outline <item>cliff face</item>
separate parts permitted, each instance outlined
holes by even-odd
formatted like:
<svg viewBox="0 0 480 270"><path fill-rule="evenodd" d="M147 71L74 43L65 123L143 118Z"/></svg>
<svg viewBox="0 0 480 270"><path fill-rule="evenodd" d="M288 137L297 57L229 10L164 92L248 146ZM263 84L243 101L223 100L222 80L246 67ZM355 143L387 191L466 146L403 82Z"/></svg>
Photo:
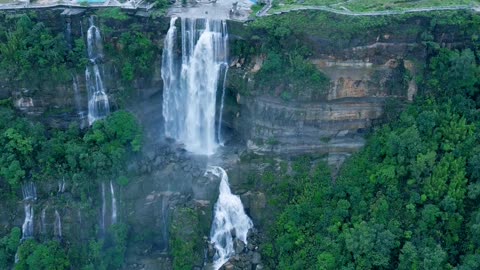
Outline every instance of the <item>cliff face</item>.
<svg viewBox="0 0 480 270"><path fill-rule="evenodd" d="M256 96L244 96L237 94L236 100L240 107L237 117L233 121L233 125L247 142L247 147L255 152L263 153L272 152L279 154L286 154L317 153L328 154L331 164L339 163L348 155L358 150L364 143L363 136L372 123L383 115L385 101L390 98L408 99L408 82L405 81L406 72L403 59L387 59L386 64L376 65L364 60L350 60L344 61L324 59L316 59L312 60L315 64L330 80L330 86L321 100L314 101L284 100L277 96L266 95ZM415 85L413 78L410 89L410 97L414 95Z"/></svg>
<svg viewBox="0 0 480 270"><path fill-rule="evenodd" d="M382 117L386 99L392 98L410 100L416 94L415 77L408 78L408 67L414 69L408 63L402 59L402 53L400 49L395 58L386 59L384 64L375 64L366 59L339 60L321 59L312 59L312 63L330 79L330 86L321 100L315 101L284 100L276 96L237 96L237 101L240 105L240 112L235 120L236 129L240 131L247 142L247 148L257 152L273 152L283 154L298 154L308 152L317 152L328 154L332 157L346 156L360 148L364 144L363 135L374 121ZM360 55L354 55L357 59Z"/></svg>
<svg viewBox="0 0 480 270"><path fill-rule="evenodd" d="M309 61L329 79L329 85L320 96L283 99L278 91L268 94L261 91L255 81L255 75L262 70L266 55L259 53L245 57L231 53L232 61L229 74L227 99L223 120L250 150L263 153L298 154L309 152L319 152L336 156L347 156L363 145L363 135L374 122L382 117L386 101L392 98L408 101L413 100L417 90L416 80L426 59L428 41L434 41L442 46L451 48L464 46L472 40L466 35L458 31L454 23L432 27L434 16L414 16L391 23L373 27L365 31L342 36L312 31L296 36L296 42L312 50ZM105 44L112 44L115 49L121 52L118 42L122 33L136 31L146 32L156 47L154 64L150 67L151 74L126 84L119 63L107 54L102 72L113 109L123 106L134 112L143 122L149 140L158 140L158 134L162 132L160 108L162 99L161 56L164 35L168 27L167 18L152 19L148 17L130 16L125 20L99 18ZM1 87L0 96L6 97L11 96L17 108L28 115L35 116L53 126L66 127L72 121L77 121L86 114L87 97L84 71L80 69L72 74L72 81L52 88L46 86L32 87L27 84L5 84ZM64 33L68 23L72 30L68 39L84 38L88 25L89 11L71 16L62 16L61 11L39 12L41 19L56 33ZM244 25L232 22L229 26L233 48L239 39L252 46L264 43L263 32L253 31ZM74 80L80 92L81 114L75 109ZM310 16L312 12L301 13L297 16Z"/></svg>
<svg viewBox="0 0 480 270"><path fill-rule="evenodd" d="M295 41L282 41L291 43L298 42L311 49L309 60L331 81L320 97L284 99L278 91L264 94L255 82L256 74L262 70L266 54L261 54L237 58L239 60L231 65L232 75L230 88L239 106L235 116L230 120L231 124L247 143L249 149L259 153L296 154L314 152L327 154L331 164L339 164L345 157L358 150L364 143L364 134L374 123L380 121L384 113L386 102L392 99L409 102L417 95L417 81L427 57L429 42L434 42L444 47L453 48L461 48L472 42L467 33L459 31L457 24L436 24L434 17L413 16L398 21L368 28L350 35L337 33L331 28L329 33L311 30L315 26L309 26L307 22L301 22L306 31L298 30ZM249 32L249 36L242 36L242 31L236 31L236 42L240 41L257 45L261 32ZM308 17L313 22L315 18L313 12L304 12L297 15ZM297 19L291 18L290 23L295 24ZM318 28L324 28L320 22ZM291 28L300 28L297 24ZM327 23L334 27L334 23ZM278 28L283 25L279 23Z"/></svg>

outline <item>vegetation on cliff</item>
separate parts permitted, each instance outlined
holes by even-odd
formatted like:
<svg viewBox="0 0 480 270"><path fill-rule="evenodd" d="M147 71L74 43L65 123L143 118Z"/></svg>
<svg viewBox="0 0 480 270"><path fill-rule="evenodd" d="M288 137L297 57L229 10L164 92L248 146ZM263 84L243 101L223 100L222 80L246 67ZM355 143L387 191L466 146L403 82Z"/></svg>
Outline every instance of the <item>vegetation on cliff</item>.
<svg viewBox="0 0 480 270"><path fill-rule="evenodd" d="M1 117L0 128L1 153L0 158L0 175L8 184L1 187L2 195L15 194L23 181L46 181L43 179L60 179L64 177L72 180L86 193L92 182L87 179L103 179L107 176L113 175L118 176L122 174L125 160L129 151L139 151L141 144L141 132L135 118L130 114L124 111L117 111L103 121L95 122L92 128L85 133L79 129L78 125L73 124L68 130L47 130L41 123L34 123L22 118L17 117L10 108L0 107L0 113Z"/></svg>
<svg viewBox="0 0 480 270"><path fill-rule="evenodd" d="M100 27L105 36L105 40L106 58L120 69L122 81L128 85L135 79L144 78L152 74L153 69L152 67L156 59L158 53L158 49L155 45L152 39L151 33L142 30L143 26L137 23L132 23L132 18L118 8L98 10L96 13L100 20ZM128 31L121 30L116 27L120 21L130 24Z"/></svg>
<svg viewBox="0 0 480 270"><path fill-rule="evenodd" d="M193 269L195 265L201 265L203 258L199 256L204 248L202 240L199 236L201 235L199 224L199 218L197 213L190 208L180 208L175 210L173 222L170 226L169 233L170 231L170 248L173 259L173 269L184 270L188 270Z"/></svg>
<svg viewBox="0 0 480 270"><path fill-rule="evenodd" d="M50 86L68 81L71 77L69 69L76 69L79 65L86 63L85 50L85 45L82 39L75 42L75 47L69 50L63 34L55 34L42 22L36 21L34 13L15 16L3 14L2 23L0 27L0 75L2 80L6 80L11 83L28 82L30 86L48 83ZM49 77L49 81L44 79Z"/></svg>
<svg viewBox="0 0 480 270"><path fill-rule="evenodd" d="M111 178L120 179L125 175L125 162L130 153L139 151L142 143L142 132L135 118L127 111L116 111L104 120L98 120L88 131L81 130L74 124L67 130L49 129L39 123L32 122L20 117L8 106L9 102L4 102L0 109L0 180L0 195L5 205L14 205L18 200L17 195L21 184L30 181L45 184L51 182L55 185L58 179L65 179L75 191L74 199L71 203L79 202L86 210L85 216L98 207L92 198L92 191L98 188L98 181ZM97 254L91 254L95 249L88 248L81 243L74 243L68 248L57 242L38 243L33 240L26 241L19 245L19 260L14 269L67 269L71 266L80 269L82 265L90 269L118 269L123 263L123 255L125 251L128 228L121 222L111 228L106 242L91 239L92 244L98 246ZM19 241L19 229L14 229L11 233L0 240L0 246L5 247L0 256L0 268L7 269L13 262L13 256ZM89 268L87 267L92 259L97 261ZM77 260L79 255L83 259Z"/></svg>
<svg viewBox="0 0 480 270"><path fill-rule="evenodd" d="M341 12L349 11L356 12L383 11L395 11L422 8L448 7L471 6L477 5L479 1L473 0L425 0L421 1L415 0L351 0L305 0L303 1L287 0L274 1L274 11L281 10L286 10L297 7L306 6L318 6L327 7L333 10L337 10Z"/></svg>
<svg viewBox="0 0 480 270"><path fill-rule="evenodd" d="M480 99L480 70L476 54L469 49L459 52L440 48L431 58L421 82L421 96L400 115L392 116L389 123L377 128L371 136L365 149L348 160L335 180L326 179L307 172L301 179L311 184L293 195L287 190L289 204L279 216L270 233L270 241L262 248L272 269L480 269L479 218L478 204L480 197L480 117L479 113Z"/></svg>

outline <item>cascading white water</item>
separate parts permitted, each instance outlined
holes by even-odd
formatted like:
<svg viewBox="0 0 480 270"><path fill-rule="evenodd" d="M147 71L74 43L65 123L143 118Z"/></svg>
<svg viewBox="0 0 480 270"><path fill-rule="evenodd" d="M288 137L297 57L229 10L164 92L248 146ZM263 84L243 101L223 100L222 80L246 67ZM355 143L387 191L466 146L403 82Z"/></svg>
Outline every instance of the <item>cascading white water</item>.
<svg viewBox="0 0 480 270"><path fill-rule="evenodd" d="M246 214L239 196L232 194L228 182L228 176L224 169L216 166L212 166L207 171L207 173L211 173L216 176L221 178L219 189L219 197L215 205L214 212L214 217L211 228L210 239L216 250L213 266L215 270L219 269L234 253L234 243L232 233L234 230L236 238L247 244L247 235L249 230L253 227L253 223L249 217Z"/></svg>
<svg viewBox="0 0 480 270"><path fill-rule="evenodd" d="M55 215L54 232L54 236L61 238L62 236L62 225L60 216L58 211L56 209L55 211Z"/></svg>
<svg viewBox="0 0 480 270"><path fill-rule="evenodd" d="M175 47L176 35L177 30L175 25L177 18L173 17L170 22L170 26L164 41L164 48L162 54L162 62L161 73L164 87L162 112L165 122L165 136L175 138L180 131L180 124L183 126L183 123L180 123L183 118L184 117L177 117L172 113L178 109L179 100L178 99L182 93L180 90L177 94L173 93L178 87L177 68L178 70L176 55L174 52Z"/></svg>
<svg viewBox="0 0 480 270"><path fill-rule="evenodd" d="M88 54L91 64L86 67L85 73L88 96L88 119L90 125L97 120L106 117L110 112L110 107L108 97L103 81L99 65L99 61L103 58L103 48L102 41L99 29L95 26L93 16L90 19L90 26L87 32L87 46Z"/></svg>
<svg viewBox="0 0 480 270"><path fill-rule="evenodd" d="M111 196L111 200L112 206L111 204L112 210L111 208L112 213L111 220L111 224L115 224L117 221L117 208L115 194L113 186L112 181L110 181L110 188Z"/></svg>
<svg viewBox="0 0 480 270"><path fill-rule="evenodd" d="M29 182L22 185L22 191L23 199L24 201L31 200L36 200L37 198L36 186L35 185L33 182Z"/></svg>
<svg viewBox="0 0 480 270"><path fill-rule="evenodd" d="M33 208L32 203L37 200L37 193L35 184L33 182L29 182L22 185L22 191L24 206L25 217L22 226L22 240L28 239L33 237L34 233L34 212Z"/></svg>
<svg viewBox="0 0 480 270"><path fill-rule="evenodd" d="M24 206L25 218L22 227L22 240L29 239L27 238L32 238L34 234L34 225L33 221L34 215L34 211L32 206L31 203L25 203Z"/></svg>
<svg viewBox="0 0 480 270"><path fill-rule="evenodd" d="M228 39L226 22L221 20L201 19L181 18L181 58L175 53L177 49L177 29L175 25L177 18L173 17L170 23L170 28L165 39L162 63L162 78L164 82L163 105L163 114L165 122L165 135L185 144L186 149L194 153L210 155L214 153L218 145L215 129L217 92L218 84L222 66L227 66L227 45Z"/></svg>
<svg viewBox="0 0 480 270"><path fill-rule="evenodd" d="M103 58L103 47L102 38L100 32L100 31L95 25L94 20L94 16L89 17L89 23L90 25L88 30L87 31L87 50L89 59L94 60L100 59Z"/></svg>

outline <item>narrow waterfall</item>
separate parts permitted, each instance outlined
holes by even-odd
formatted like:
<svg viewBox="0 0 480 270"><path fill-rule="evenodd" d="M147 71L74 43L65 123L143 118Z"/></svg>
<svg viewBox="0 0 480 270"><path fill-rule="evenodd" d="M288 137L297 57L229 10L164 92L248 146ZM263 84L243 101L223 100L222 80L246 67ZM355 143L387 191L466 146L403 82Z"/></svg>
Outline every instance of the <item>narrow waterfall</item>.
<svg viewBox="0 0 480 270"><path fill-rule="evenodd" d="M100 229L102 237L107 231L108 226L117 223L118 218L117 209L117 202L113 183L111 180L106 188L106 182L102 182L100 187L101 189L101 198L102 204L101 208ZM107 206L107 200L110 200L110 202ZM111 197L108 197L107 191Z"/></svg>
<svg viewBox="0 0 480 270"><path fill-rule="evenodd" d="M74 99L76 111L78 116L80 120L84 119L85 115L85 113L86 112L82 111L81 99L81 95L78 82L77 76L76 76L72 74L72 87L74 94Z"/></svg>
<svg viewBox="0 0 480 270"><path fill-rule="evenodd" d="M58 182L58 193L62 193L65 192L65 178L62 179L62 180Z"/></svg>
<svg viewBox="0 0 480 270"><path fill-rule="evenodd" d="M33 237L34 233L34 225L33 221L34 215L34 211L31 203L25 203L24 206L25 218L22 227L22 240L28 239Z"/></svg>
<svg viewBox="0 0 480 270"><path fill-rule="evenodd" d="M112 213L111 220L111 224L115 224L117 221L117 208L115 194L113 186L112 181L110 181L110 185L111 199L111 208Z"/></svg>
<svg viewBox="0 0 480 270"><path fill-rule="evenodd" d="M62 225L60 216L58 211L56 209L55 211L55 215L54 232L54 236L61 238L62 236Z"/></svg>
<svg viewBox="0 0 480 270"><path fill-rule="evenodd" d="M232 235L232 231L235 231L235 237L246 244L248 231L254 226L251 220L246 214L239 196L232 194L228 182L228 176L224 169L220 167L212 166L207 171L207 173L211 173L216 176L221 178L219 189L219 197L214 208L214 218L212 224L210 235L210 239L216 250L213 266L215 270L219 269L234 253L234 239Z"/></svg>
<svg viewBox="0 0 480 270"><path fill-rule="evenodd" d="M227 66L227 58L228 52L227 47L228 39L226 21L206 19L181 18L181 57L175 52L178 51L176 19L174 16L170 23L170 28L165 39L162 63L162 78L164 82L163 105L163 114L165 122L165 135L185 144L187 150L194 153L210 155L214 153L218 145L215 129L217 93L219 78L221 74L222 66Z"/></svg>
<svg viewBox="0 0 480 270"><path fill-rule="evenodd" d="M72 36L71 23L72 22L68 21L66 23L65 35L65 39L67 42L68 48L71 49L72 49Z"/></svg>
<svg viewBox="0 0 480 270"><path fill-rule="evenodd" d="M22 185L22 191L24 207L25 216L24 221L22 225L22 240L34 237L34 215L33 204L37 199L37 193L35 184L33 182L29 182Z"/></svg>
<svg viewBox="0 0 480 270"><path fill-rule="evenodd" d="M103 118L109 114L110 110L109 102L104 85L99 64L103 57L103 47L101 35L99 30L94 23L94 18L93 15L90 19L90 26L87 32L87 46L88 54L91 64L86 67L85 73L88 96L88 119L90 125L97 120Z"/></svg>
<svg viewBox="0 0 480 270"><path fill-rule="evenodd" d="M105 224L106 208L105 190L105 184L106 183L102 182L101 187L102 205L102 207L101 212L102 210L101 217L101 230L103 234L105 233L106 223Z"/></svg>

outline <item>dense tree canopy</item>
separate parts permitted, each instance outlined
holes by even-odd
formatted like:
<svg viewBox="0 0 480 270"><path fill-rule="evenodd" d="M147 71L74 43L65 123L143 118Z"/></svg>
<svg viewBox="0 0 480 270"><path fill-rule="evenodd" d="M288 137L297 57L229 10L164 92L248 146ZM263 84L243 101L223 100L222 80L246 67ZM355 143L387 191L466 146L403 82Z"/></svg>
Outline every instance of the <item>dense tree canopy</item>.
<svg viewBox="0 0 480 270"><path fill-rule="evenodd" d="M25 119L16 117L10 108L0 107L0 115L4 116L0 120L0 176L8 182L11 191L15 191L21 182L32 180L37 181L45 181L42 179L59 179L63 177L71 178L75 182L79 184L89 176L100 180L107 176L118 176L122 174L125 160L129 151L139 151L141 147L141 130L135 119L130 113L123 111L117 111L102 121L98 121L85 133L79 129L78 125L74 124L66 131L56 130L46 130L40 123L32 123Z"/></svg>
<svg viewBox="0 0 480 270"><path fill-rule="evenodd" d="M303 180L315 183L313 188L306 188L288 200L289 204L281 214L270 234L270 242L264 246L264 252L269 258L270 267L277 269L480 269L479 216L478 205L480 197L480 145L480 121L478 109L479 71L473 51L450 51L442 49L430 62L422 88L423 92L416 102L408 106L397 120L379 127L371 136L365 149L347 161L336 180L332 181L310 174L305 175Z"/></svg>
<svg viewBox="0 0 480 270"><path fill-rule="evenodd" d="M125 111L116 111L105 119L95 122L91 128L82 131L75 123L67 130L48 129L41 124L32 122L24 118L17 117L13 110L4 101L4 106L0 106L0 156L0 181L1 179L0 192L3 202L7 203L17 201L16 195L22 183L31 181L36 182L56 181L63 178L75 191L75 197L91 209L96 209L92 197L92 191L98 187L98 180L125 178L125 162L129 153L140 151L142 140L141 129L134 116ZM98 241L92 238L87 248L78 242L68 248L57 241L39 242L32 239L20 243L20 228L14 228L9 235L0 238L0 269L8 269L12 264L18 247L18 261L14 269L68 269L72 266L88 269L118 269L123 265L128 227L122 223L118 223L109 228L106 240Z"/></svg>
<svg viewBox="0 0 480 270"><path fill-rule="evenodd" d="M11 19L4 19L5 25L0 28L0 57L0 73L1 77L11 82L18 82L20 81L29 82L29 85L40 83L45 83L44 78L51 78L47 82L53 83L65 82L71 78L68 68L74 68L80 66L84 67L85 61L85 45L82 39L76 41L73 50L68 50L67 42L62 34L54 35L51 30L45 26L42 22L37 22L34 15L21 14L20 17Z"/></svg>

